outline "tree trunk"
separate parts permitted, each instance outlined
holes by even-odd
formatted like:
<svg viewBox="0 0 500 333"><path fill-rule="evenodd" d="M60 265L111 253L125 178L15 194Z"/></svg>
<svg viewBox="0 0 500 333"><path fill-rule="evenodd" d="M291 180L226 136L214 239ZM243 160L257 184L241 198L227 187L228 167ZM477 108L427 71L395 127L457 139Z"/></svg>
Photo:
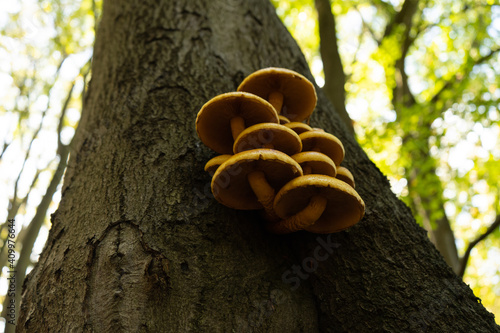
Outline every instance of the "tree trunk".
<svg viewBox="0 0 500 333"><path fill-rule="evenodd" d="M447 263L457 275L460 268L458 252L456 247L454 234L449 221L445 212L445 207L442 195L443 191L441 182L437 174L437 163L431 155L427 131L421 128L430 128L430 124L423 123L415 127L421 129L413 133L404 142L401 150L401 154L405 160L411 161L410 167L406 169L406 179L408 179L408 188L414 209L418 212L422 219L423 224L429 233L430 238Z"/></svg>
<svg viewBox="0 0 500 333"><path fill-rule="evenodd" d="M469 288L450 270L411 215L410 210L391 193L389 184L346 130L322 93L311 123L339 136L346 148L345 165L354 173L358 191L366 203L366 215L359 224L346 231L330 235L318 235L302 232L281 236L266 233L258 212L232 210L217 203L209 193L210 179L202 167L214 153L200 143L194 130L196 113L207 100L223 92L234 91L244 77L259 68L274 66L290 68L312 78L303 56L267 1L213 0L130 1L105 1L95 48L92 79L65 179L60 207L52 217L52 229L38 264L25 281L17 332L316 332L429 331L442 332L499 331L492 316L482 306Z"/></svg>

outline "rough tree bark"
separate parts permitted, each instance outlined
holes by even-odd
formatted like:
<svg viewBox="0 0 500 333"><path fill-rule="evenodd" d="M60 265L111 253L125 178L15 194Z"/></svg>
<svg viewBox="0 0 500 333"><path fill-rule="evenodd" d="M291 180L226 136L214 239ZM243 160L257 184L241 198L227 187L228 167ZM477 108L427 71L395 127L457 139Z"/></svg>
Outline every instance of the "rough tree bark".
<svg viewBox="0 0 500 333"><path fill-rule="evenodd" d="M303 232L279 237L265 232L258 213L232 210L219 205L209 195L209 176L203 172L204 163L214 154L200 143L194 130L195 114L207 100L223 92L233 91L245 76L257 69L268 66L286 67L311 76L300 50L274 13L274 9L268 1L210 0L130 1L105 1L102 19L96 41L92 80L65 179L60 207L52 217L52 229L38 264L26 279L17 332L317 332L428 331L442 332L499 331L492 316L482 306L469 288L449 268L412 217L409 209L390 192L389 183L357 145L322 93L311 123L339 136L346 148L345 164L355 175L359 192L366 202L366 215L358 225L341 233L320 236Z"/></svg>

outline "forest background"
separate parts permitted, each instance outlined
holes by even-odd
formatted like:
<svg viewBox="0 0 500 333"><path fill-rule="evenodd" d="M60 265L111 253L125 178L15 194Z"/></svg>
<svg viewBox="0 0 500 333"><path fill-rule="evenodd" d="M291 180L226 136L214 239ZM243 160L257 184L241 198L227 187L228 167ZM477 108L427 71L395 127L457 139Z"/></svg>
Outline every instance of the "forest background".
<svg viewBox="0 0 500 333"><path fill-rule="evenodd" d="M466 1L446 0L415 0L273 1L277 13L304 52L316 81L354 132L359 143L390 181L393 191L405 201L453 270L464 278L488 310L500 317L500 187L500 138L500 6L491 0ZM14 264L17 271L17 298L21 295L22 280L35 264L46 240L50 226L50 214L56 210L60 197L60 189L73 135L78 125L86 88L91 76L90 68L95 31L100 15L101 1L29 0L5 3L0 13L0 192L0 265L0 308L5 319L9 264ZM15 220L15 249L8 246L8 220Z"/></svg>

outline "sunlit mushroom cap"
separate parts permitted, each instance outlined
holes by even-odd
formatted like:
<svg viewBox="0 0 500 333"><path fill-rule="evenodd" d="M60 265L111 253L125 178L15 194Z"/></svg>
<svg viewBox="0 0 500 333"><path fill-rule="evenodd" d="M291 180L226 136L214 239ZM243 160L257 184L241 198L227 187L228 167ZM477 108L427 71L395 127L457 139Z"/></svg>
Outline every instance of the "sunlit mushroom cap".
<svg viewBox="0 0 500 333"><path fill-rule="evenodd" d="M205 103L198 113L196 121L196 128L198 135L203 143L213 150L221 154L232 154L234 141L232 135L230 123L231 119L238 116L244 119L246 127L256 124L266 122L275 123L279 123L278 116L275 110L270 103L263 99L250 93L242 92L232 92L219 95Z"/></svg>
<svg viewBox="0 0 500 333"><path fill-rule="evenodd" d="M354 178L352 174L347 168L340 166L337 169L337 173L336 178L343 181L348 184L352 187L355 188L355 183Z"/></svg>
<svg viewBox="0 0 500 333"><path fill-rule="evenodd" d="M238 153L247 150L262 148L268 148L267 145L272 145L272 149L278 150L289 155L295 154L301 151L302 145L300 138L294 131L280 124L268 123L264 123L260 124L257 124L247 128L240 134L234 143L233 152Z"/></svg>
<svg viewBox="0 0 500 333"><path fill-rule="evenodd" d="M214 157L207 162L204 168L204 170L210 174L211 175L213 175L219 166L232 156L233 155L226 154L222 154L224 155L219 155Z"/></svg>
<svg viewBox="0 0 500 333"><path fill-rule="evenodd" d="M299 134L312 130L312 128L308 125L304 123L300 122L290 122L283 125L293 130L298 134Z"/></svg>
<svg viewBox="0 0 500 333"><path fill-rule="evenodd" d="M313 196L320 195L327 199L327 205L321 217L312 225L304 229L314 233L331 233L343 230L355 224L363 217L365 208L364 202L356 191L347 184L335 178L322 175L305 175L296 178L287 183L276 195L274 203L274 209L276 213L280 218L285 219L289 218L302 210L308 205L310 200Z"/></svg>
<svg viewBox="0 0 500 333"><path fill-rule="evenodd" d="M246 77L240 85L237 90L249 92L259 96L267 100L270 93L275 92L280 92L283 96L283 104L281 113L291 121L302 121L309 117L314 110L317 100L315 89L312 83L302 75L292 70L271 67L262 69L255 72Z"/></svg>
<svg viewBox="0 0 500 333"><path fill-rule="evenodd" d="M337 173L337 169L333 161L329 157L322 153L310 151L306 152L302 152L291 156L302 168L305 172L305 167L309 167L311 170L310 174L317 174L326 175L331 177L335 177Z"/></svg>
<svg viewBox="0 0 500 333"><path fill-rule="evenodd" d="M344 158L345 154L345 150L343 144L338 138L333 135L329 133L318 131L310 131L299 134L303 146L302 151L317 151L322 153L326 155L332 159L337 167L341 163Z"/></svg>
<svg viewBox="0 0 500 333"><path fill-rule="evenodd" d="M217 170L212 179L212 192L217 201L228 207L241 210L248 210L261 209L262 207L254 193L247 179L248 174L255 171L260 171L264 172L266 179L271 187L278 191L285 184L292 179L302 175L302 170L299 164L286 154L275 150L267 149L256 149L239 153L234 155L222 164Z"/></svg>

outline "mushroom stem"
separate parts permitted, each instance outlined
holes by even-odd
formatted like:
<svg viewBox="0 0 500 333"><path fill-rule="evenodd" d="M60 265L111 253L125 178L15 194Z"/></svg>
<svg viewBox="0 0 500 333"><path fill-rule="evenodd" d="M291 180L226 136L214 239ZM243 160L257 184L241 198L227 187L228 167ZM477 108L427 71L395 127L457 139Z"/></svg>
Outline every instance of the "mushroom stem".
<svg viewBox="0 0 500 333"><path fill-rule="evenodd" d="M236 140L240 133L245 129L245 125L244 118L238 116L236 117L231 118L230 123L233 140Z"/></svg>
<svg viewBox="0 0 500 333"><path fill-rule="evenodd" d="M282 107L283 103L283 98L284 98L282 93L278 91L274 91L269 94L268 99L269 103L273 106L278 114L282 113L281 112Z"/></svg>
<svg viewBox="0 0 500 333"><path fill-rule="evenodd" d="M275 196L275 191L269 184L265 176L264 172L260 171L255 171L248 174L247 177L249 183L252 189L258 200L263 206L267 215L271 219L275 219L276 215L273 208L273 204Z"/></svg>
<svg viewBox="0 0 500 333"><path fill-rule="evenodd" d="M311 166L307 165L306 164L303 168L303 173L304 175L311 174L312 170Z"/></svg>
<svg viewBox="0 0 500 333"><path fill-rule="evenodd" d="M309 204L304 209L292 216L286 219L273 223L274 222L269 223L267 227L269 231L274 233L281 234L289 233L304 229L304 228L313 224L320 218L324 211L326 207L327 203L327 199L319 195L314 195L310 200Z"/></svg>

